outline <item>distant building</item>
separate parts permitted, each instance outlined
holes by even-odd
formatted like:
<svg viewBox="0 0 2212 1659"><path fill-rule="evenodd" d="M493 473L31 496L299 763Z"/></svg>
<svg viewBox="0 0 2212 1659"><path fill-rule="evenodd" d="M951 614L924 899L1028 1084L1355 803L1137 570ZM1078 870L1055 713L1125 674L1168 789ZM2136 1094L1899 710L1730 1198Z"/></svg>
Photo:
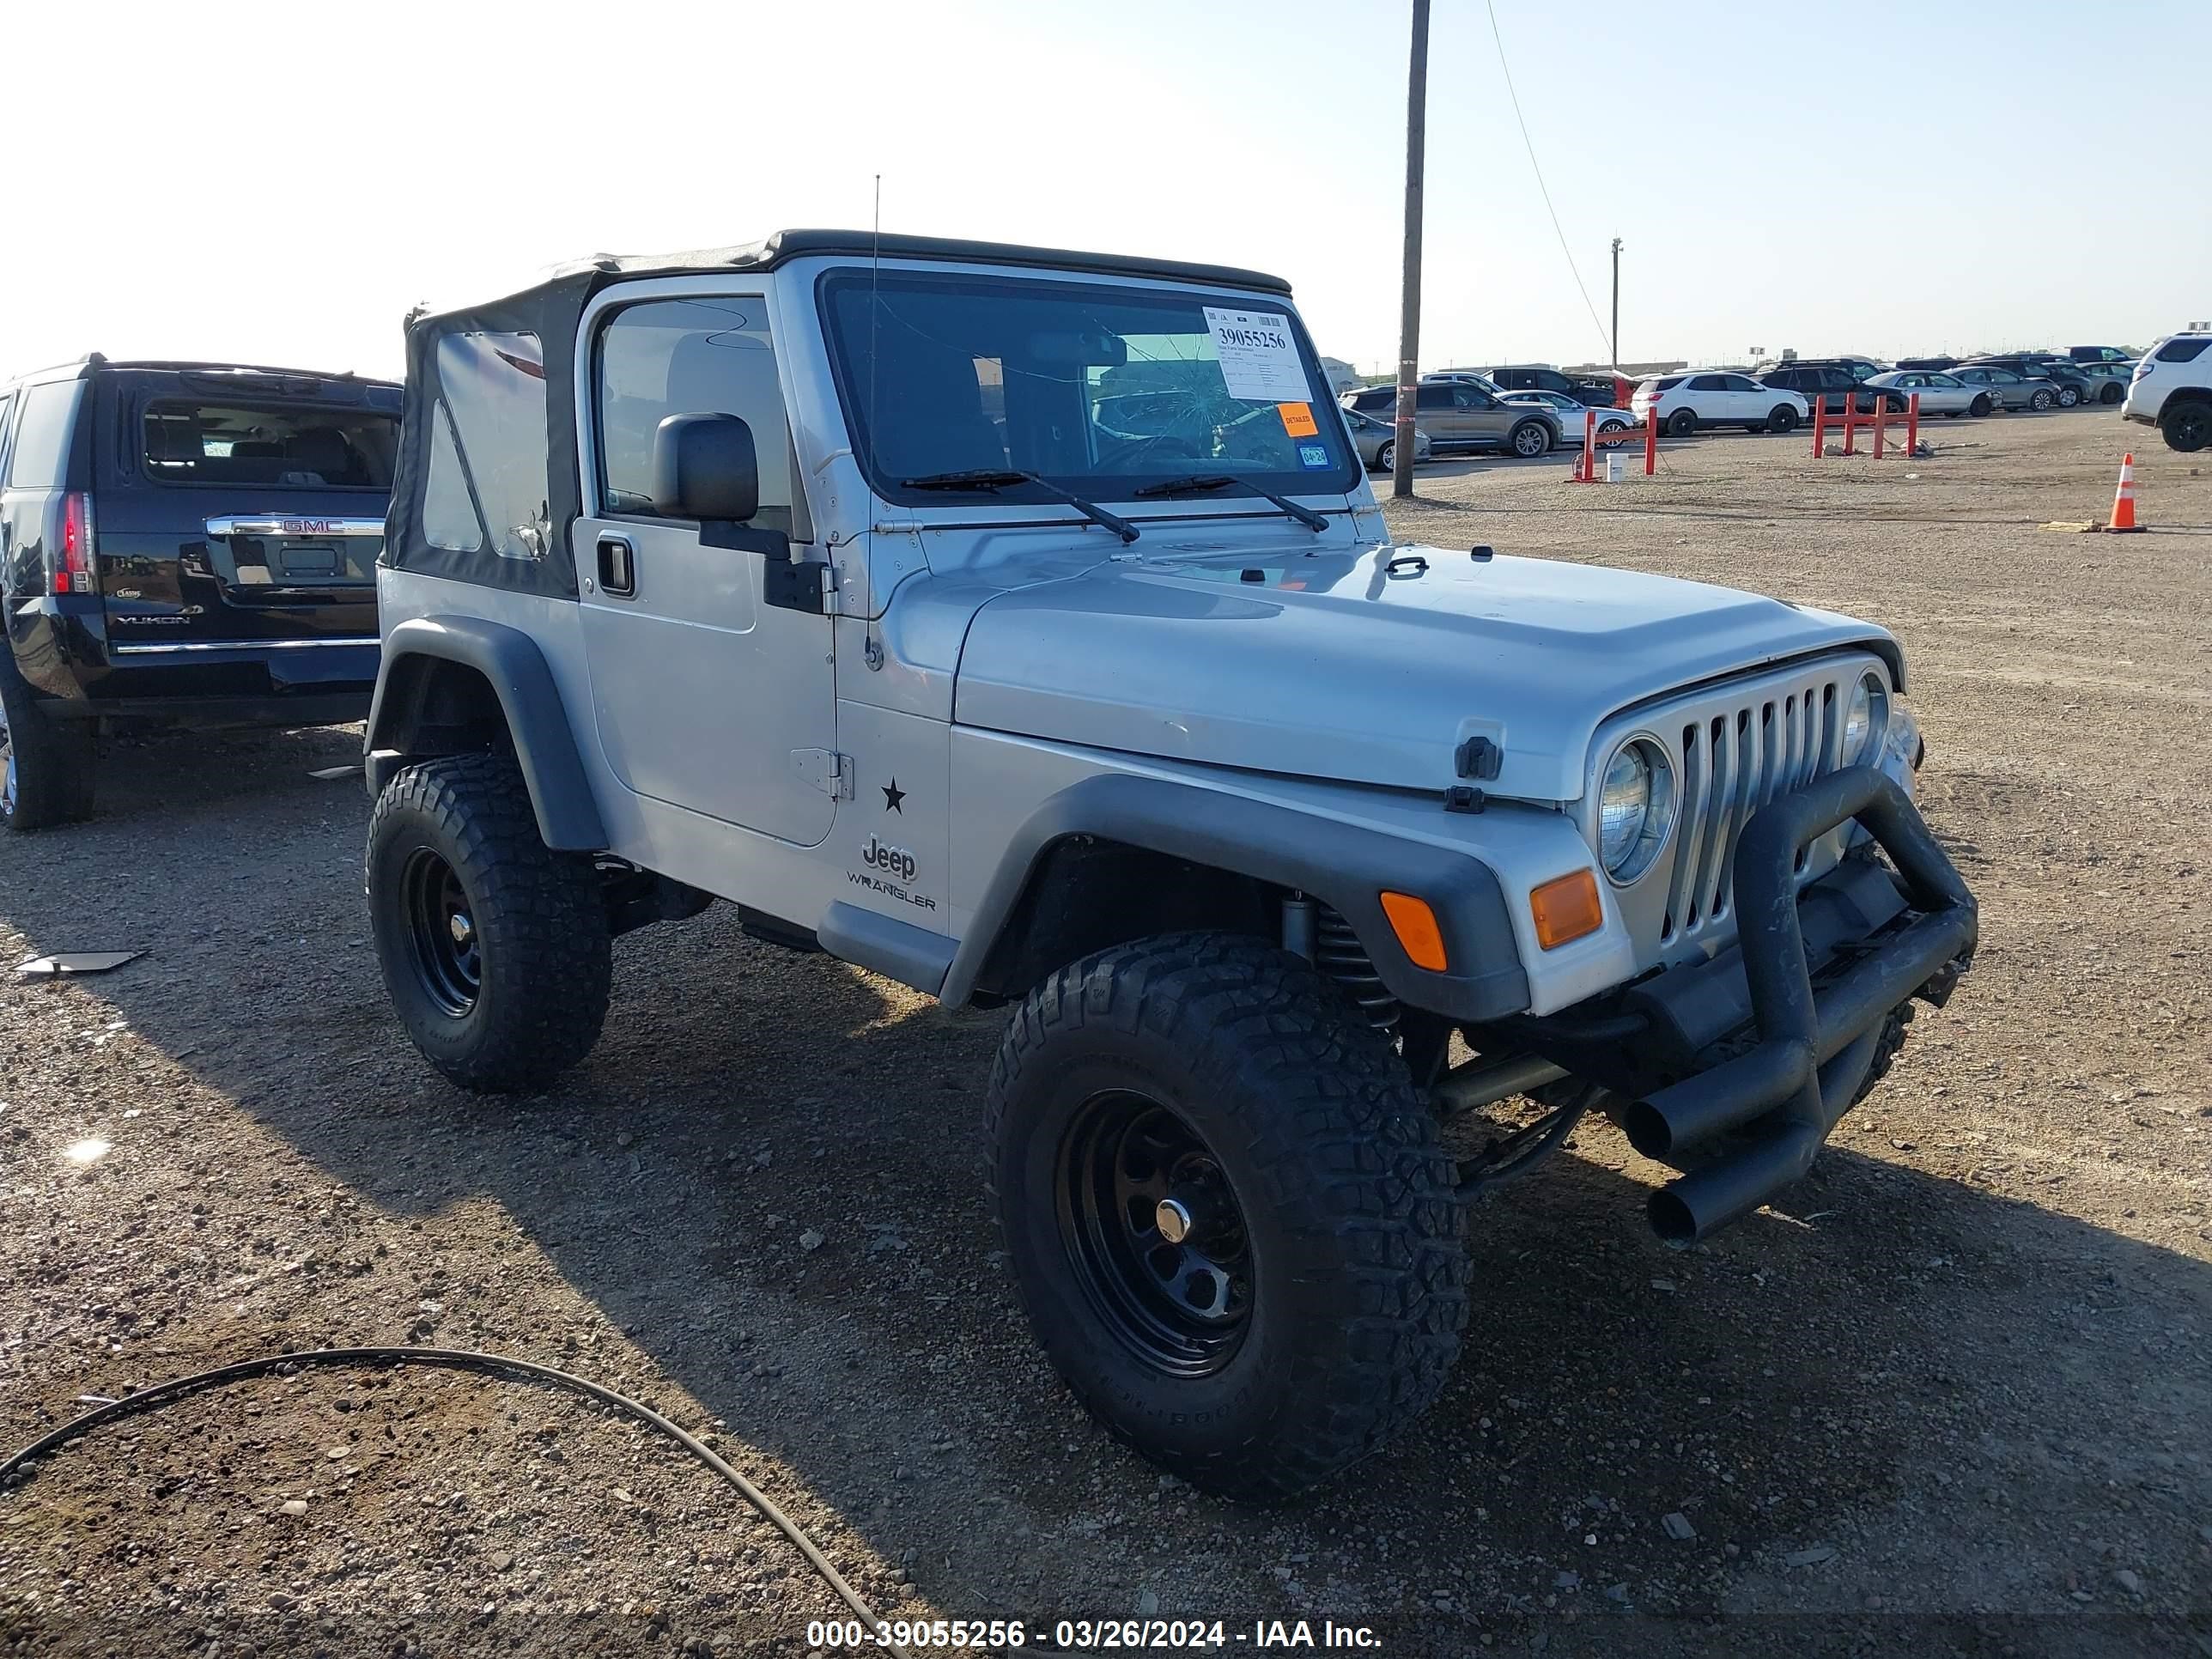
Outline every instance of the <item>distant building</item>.
<svg viewBox="0 0 2212 1659"><path fill-rule="evenodd" d="M1368 382L1350 362L1324 356L1320 360L1320 366L1328 380L1331 396L1334 397L1347 390L1358 388Z"/></svg>

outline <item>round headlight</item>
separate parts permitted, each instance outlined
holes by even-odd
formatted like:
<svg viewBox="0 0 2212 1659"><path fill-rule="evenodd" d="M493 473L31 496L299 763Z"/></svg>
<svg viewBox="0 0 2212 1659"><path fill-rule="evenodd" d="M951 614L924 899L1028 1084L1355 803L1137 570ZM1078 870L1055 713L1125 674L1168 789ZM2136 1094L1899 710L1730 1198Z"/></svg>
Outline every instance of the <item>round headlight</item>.
<svg viewBox="0 0 2212 1659"><path fill-rule="evenodd" d="M1844 767L1857 764L1868 758L1871 740L1880 733L1887 720L1888 694L1878 677L1869 672L1856 684L1847 707L1838 763Z"/></svg>
<svg viewBox="0 0 2212 1659"><path fill-rule="evenodd" d="M1672 829L1674 794L1672 769L1662 750L1649 740L1638 738L1623 744L1609 760L1601 781L1599 805L1601 861L1611 878L1622 884L1634 880L1647 870Z"/></svg>

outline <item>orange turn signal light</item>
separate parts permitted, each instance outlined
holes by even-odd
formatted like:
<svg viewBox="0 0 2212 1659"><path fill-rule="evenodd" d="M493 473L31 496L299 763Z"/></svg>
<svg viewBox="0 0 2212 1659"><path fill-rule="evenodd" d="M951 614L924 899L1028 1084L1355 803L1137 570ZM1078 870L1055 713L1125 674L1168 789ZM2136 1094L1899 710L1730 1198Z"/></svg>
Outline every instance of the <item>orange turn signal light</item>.
<svg viewBox="0 0 2212 1659"><path fill-rule="evenodd" d="M1530 903L1538 943L1547 951L1597 932L1602 925L1602 909L1595 872L1584 868L1544 883L1531 890Z"/></svg>
<svg viewBox="0 0 2212 1659"><path fill-rule="evenodd" d="M1380 893L1380 901L1395 936L1409 959L1418 967L1432 972L1444 972L1448 960L1439 923L1431 906L1420 897L1387 890Z"/></svg>

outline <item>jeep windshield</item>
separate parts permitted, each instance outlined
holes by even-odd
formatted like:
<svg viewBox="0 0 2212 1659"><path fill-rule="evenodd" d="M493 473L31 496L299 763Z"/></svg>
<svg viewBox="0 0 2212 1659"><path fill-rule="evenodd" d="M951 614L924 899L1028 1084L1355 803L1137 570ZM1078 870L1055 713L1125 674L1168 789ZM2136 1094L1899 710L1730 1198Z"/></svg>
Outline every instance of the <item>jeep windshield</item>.
<svg viewBox="0 0 2212 1659"><path fill-rule="evenodd" d="M903 270L837 272L823 284L827 331L856 453L875 490L887 499L920 506L961 495L951 480L973 476L977 501L1136 500L1163 494L1143 486L1202 474L1228 480L1210 495L1346 494L1361 477L1304 331L1283 305L1186 290Z"/></svg>

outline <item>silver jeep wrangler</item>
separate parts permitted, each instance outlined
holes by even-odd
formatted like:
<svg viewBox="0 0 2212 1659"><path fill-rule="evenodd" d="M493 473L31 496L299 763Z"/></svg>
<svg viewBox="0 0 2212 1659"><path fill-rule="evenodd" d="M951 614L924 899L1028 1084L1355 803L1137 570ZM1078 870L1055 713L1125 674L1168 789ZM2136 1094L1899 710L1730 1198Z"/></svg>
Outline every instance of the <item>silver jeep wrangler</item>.
<svg viewBox="0 0 2212 1659"><path fill-rule="evenodd" d="M538 1090L591 1051L608 1005L612 936L729 900L757 938L831 954L951 1003L1012 1006L984 1111L989 1186L1018 1293L1048 1354L1090 1409L1139 1451L1206 1489L1256 1497L1295 1491L1372 1449L1440 1391L1468 1316L1470 1201L1546 1158L1592 1107L1685 1174L1652 1194L1650 1220L1668 1238L1696 1239L1775 1197L1890 1063L1914 997L1941 1005L1974 950L1976 904L1911 803L1921 747L1894 640L1849 617L1676 580L1391 541L1285 283L1250 270L934 239L800 230L745 248L580 264L514 296L411 325L404 441L380 580L384 653L368 732L367 889L385 981L411 1038L441 1073L471 1090ZM1441 1120L1518 1094L1543 1114L1466 1158L1443 1151Z"/></svg>

